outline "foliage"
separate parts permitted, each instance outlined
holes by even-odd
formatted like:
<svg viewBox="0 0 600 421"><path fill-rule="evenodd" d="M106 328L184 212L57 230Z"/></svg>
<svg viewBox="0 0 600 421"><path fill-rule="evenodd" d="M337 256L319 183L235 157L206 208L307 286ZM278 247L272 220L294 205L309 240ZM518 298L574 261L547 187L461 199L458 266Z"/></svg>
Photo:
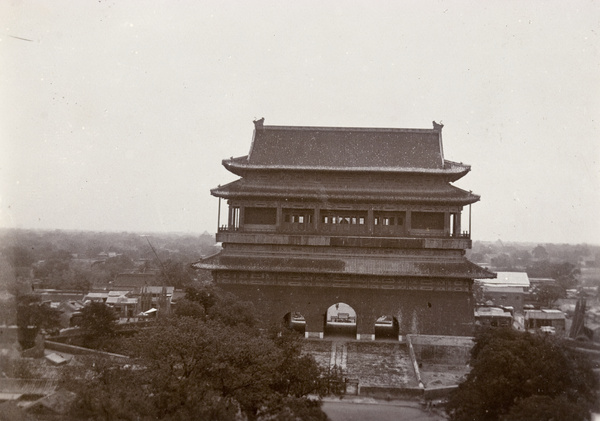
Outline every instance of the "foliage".
<svg viewBox="0 0 600 421"><path fill-rule="evenodd" d="M558 285L542 285L533 288L531 292L533 297L541 306L546 307L551 307L556 300L565 296L565 290Z"/></svg>
<svg viewBox="0 0 600 421"><path fill-rule="evenodd" d="M12 267L29 267L34 263L35 259L32 252L28 248L21 246L11 246L6 249L4 253L8 258L9 262Z"/></svg>
<svg viewBox="0 0 600 421"><path fill-rule="evenodd" d="M175 314L180 317L205 318L205 312L204 307L199 303L185 298L178 301L175 307Z"/></svg>
<svg viewBox="0 0 600 421"><path fill-rule="evenodd" d="M0 229L0 255L5 256L12 268L31 268L41 288L72 289L87 292L91 286L105 286L119 273L135 271L164 270L148 244L147 238L135 233L116 233L24 230L20 229ZM200 275L192 271L190 264L198 260L204 255L213 254L217 249L214 236L206 233L200 235L156 234L151 237L151 241L160 259L164 264L166 277L175 283L177 287L183 287L193 282L197 276L207 277L208 272ZM20 274L28 273L21 269Z"/></svg>
<svg viewBox="0 0 600 421"><path fill-rule="evenodd" d="M251 317L254 313L250 304L237 302L233 297L213 288L189 289L186 306L195 311L177 310L186 316L179 315L157 320L153 326L142 330L132 338L124 340L124 350L135 359L126 366L105 362L88 362L90 373L85 379L70 378L64 385L79 393L79 403L75 415L87 418L100 415L107 419L157 419L173 420L196 419L303 420L325 420L327 416L320 410L320 400L308 399L308 395L324 396L332 390L332 385L342 384L338 373L331 373L317 365L313 357L301 353L302 342L295 332L264 331L257 328L257 321ZM239 309L241 317L237 322L233 316Z"/></svg>
<svg viewBox="0 0 600 421"><path fill-rule="evenodd" d="M212 320L217 320L224 324L231 326L244 325L250 327L255 327L258 323L255 309L252 303L239 300L235 295L225 292L213 286L206 286L198 287L190 286L186 288L186 300L201 305L204 309L207 319Z"/></svg>
<svg viewBox="0 0 600 421"><path fill-rule="evenodd" d="M491 259L491 265L499 270L513 270L516 265L513 259L507 253L503 253Z"/></svg>
<svg viewBox="0 0 600 421"><path fill-rule="evenodd" d="M570 288L574 288L577 284L577 276L580 275L580 270L574 264L567 262L556 263L548 261L541 261L533 263L531 266L527 266L527 273L529 277L538 278L551 278L556 280L558 285L563 291Z"/></svg>
<svg viewBox="0 0 600 421"><path fill-rule="evenodd" d="M565 405L575 405L581 407L587 415L595 403L595 391L597 380L588 361L576 354L551 337L534 335L509 329L491 329L483 332L475 339L476 343L472 350L471 371L467 378L451 396L447 408L451 421L474 420L496 420L511 419L508 413L519 414L524 417L528 416L529 406L541 397L545 397L546 407L560 412Z"/></svg>
<svg viewBox="0 0 600 421"><path fill-rule="evenodd" d="M532 254L536 259L547 260L549 255L548 254L547 250L542 245L538 245L532 250Z"/></svg>
<svg viewBox="0 0 600 421"><path fill-rule="evenodd" d="M535 395L519 401L512 407L507 415L503 417L503 421L553 421L560 420L583 421L589 419L589 412L586 408L568 400L562 396L553 398L546 396Z"/></svg>
<svg viewBox="0 0 600 421"><path fill-rule="evenodd" d="M17 297L17 310L16 319L19 332L19 341L22 347L26 349L33 347L35 343L35 338L40 331L44 333L55 333L60 327L60 311L51 307L48 303L43 303L39 295L33 294L19 294Z"/></svg>
<svg viewBox="0 0 600 421"><path fill-rule="evenodd" d="M80 326L84 334L84 344L89 347L96 348L106 339L114 337L116 332L118 316L113 309L100 302L91 302L84 307L81 311Z"/></svg>
<svg viewBox="0 0 600 421"><path fill-rule="evenodd" d="M163 262L162 261L160 276L162 281L167 285L173 286L176 288L180 289L192 284L193 280L194 271L188 261L186 262L171 258Z"/></svg>

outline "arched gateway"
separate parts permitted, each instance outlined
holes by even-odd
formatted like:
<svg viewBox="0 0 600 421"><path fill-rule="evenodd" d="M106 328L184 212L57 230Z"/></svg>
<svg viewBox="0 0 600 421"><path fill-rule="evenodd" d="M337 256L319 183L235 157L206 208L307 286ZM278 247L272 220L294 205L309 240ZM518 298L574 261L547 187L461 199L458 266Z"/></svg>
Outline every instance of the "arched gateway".
<svg viewBox="0 0 600 421"><path fill-rule="evenodd" d="M389 129L265 126L262 119L256 122L253 140L248 156L223 160L223 165L241 179L211 190L212 195L228 200L228 217L225 225L220 222L220 205L217 240L224 245L220 253L197 262L194 267L213 270L215 282L222 288L253 302L266 319L279 322L289 312L288 323L292 324L295 312L303 316L294 322L309 337L323 337L328 328L327 311L333 303L346 303L356 312L354 323L357 339L372 340L386 332L386 320L400 338L409 333L455 335L471 335L473 324L472 282L474 278L490 278L496 276L464 258L465 250L471 247L469 214L469 231L463 230L462 213L464 207L479 200L479 196L450 185L470 171L470 166L446 160L443 155L441 125L435 124L433 129Z"/></svg>

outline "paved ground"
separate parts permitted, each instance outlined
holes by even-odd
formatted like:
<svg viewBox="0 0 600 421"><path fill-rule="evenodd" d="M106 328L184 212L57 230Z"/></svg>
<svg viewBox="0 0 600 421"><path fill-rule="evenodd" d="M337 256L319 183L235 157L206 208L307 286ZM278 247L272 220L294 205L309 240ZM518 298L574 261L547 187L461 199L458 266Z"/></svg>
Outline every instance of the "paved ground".
<svg viewBox="0 0 600 421"><path fill-rule="evenodd" d="M344 371L346 377L350 378L359 379L361 386L398 387L417 387L418 383L405 345L401 345L396 341L380 341L374 342L362 341L355 341L344 339L336 339L332 340L313 340L305 342L305 351L313 355L319 364L328 367L336 365Z"/></svg>
<svg viewBox="0 0 600 421"><path fill-rule="evenodd" d="M401 401L376 401L372 399L354 400L336 400L332 399L323 401L323 411L327 414L331 421L442 421L447 419L439 412L434 410L428 411L418 403L409 401L405 402Z"/></svg>

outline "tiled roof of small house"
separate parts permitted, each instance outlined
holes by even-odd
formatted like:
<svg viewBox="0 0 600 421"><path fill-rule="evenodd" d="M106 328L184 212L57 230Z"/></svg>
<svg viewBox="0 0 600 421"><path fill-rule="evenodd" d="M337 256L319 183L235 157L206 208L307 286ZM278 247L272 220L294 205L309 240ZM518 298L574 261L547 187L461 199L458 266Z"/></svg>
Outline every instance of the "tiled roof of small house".
<svg viewBox="0 0 600 421"><path fill-rule="evenodd" d="M470 170L469 166L444 160L441 135L441 125L434 124L434 129L360 128L286 126L266 126L259 122L255 122L256 127L249 155L222 161L223 165L232 172L241 176L246 169L272 169L346 171L376 171L409 172L449 174L454 173L464 175Z"/></svg>

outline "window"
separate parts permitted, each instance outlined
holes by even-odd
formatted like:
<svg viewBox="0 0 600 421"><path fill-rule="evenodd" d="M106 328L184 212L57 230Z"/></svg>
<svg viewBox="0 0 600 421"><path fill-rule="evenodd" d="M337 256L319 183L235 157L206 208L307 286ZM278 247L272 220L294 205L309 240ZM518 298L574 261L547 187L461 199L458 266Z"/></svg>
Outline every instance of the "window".
<svg viewBox="0 0 600 421"><path fill-rule="evenodd" d="M285 223L302 224L311 224L313 218L314 210L310 209L283 209L283 219Z"/></svg>
<svg viewBox="0 0 600 421"><path fill-rule="evenodd" d="M366 212L356 211L333 211L322 211L322 215L321 219L324 224L336 224L359 225L364 225L366 220Z"/></svg>
<svg viewBox="0 0 600 421"><path fill-rule="evenodd" d="M413 212L411 215L411 224L413 229L430 230L444 230L444 213L440 212Z"/></svg>
<svg viewBox="0 0 600 421"><path fill-rule="evenodd" d="M244 223L251 225L253 224L258 225L276 225L276 208L264 208L248 207L244 209Z"/></svg>
<svg viewBox="0 0 600 421"><path fill-rule="evenodd" d="M240 208L238 207L230 207L229 216L229 225L231 228L238 229L240 226Z"/></svg>
<svg viewBox="0 0 600 421"><path fill-rule="evenodd" d="M374 217L374 225L379 226L404 226L404 212L375 212Z"/></svg>

